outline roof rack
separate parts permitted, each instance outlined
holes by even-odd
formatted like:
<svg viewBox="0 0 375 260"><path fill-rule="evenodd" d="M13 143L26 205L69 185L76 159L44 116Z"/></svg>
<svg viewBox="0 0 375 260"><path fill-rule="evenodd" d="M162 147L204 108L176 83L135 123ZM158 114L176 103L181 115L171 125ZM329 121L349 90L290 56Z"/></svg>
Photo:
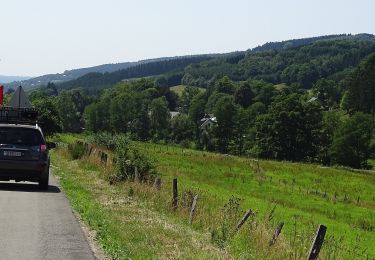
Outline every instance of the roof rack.
<svg viewBox="0 0 375 260"><path fill-rule="evenodd" d="M0 123L17 124L37 125L37 120L38 114L37 110L33 108L27 108L19 107L21 108L9 107L0 107Z"/></svg>

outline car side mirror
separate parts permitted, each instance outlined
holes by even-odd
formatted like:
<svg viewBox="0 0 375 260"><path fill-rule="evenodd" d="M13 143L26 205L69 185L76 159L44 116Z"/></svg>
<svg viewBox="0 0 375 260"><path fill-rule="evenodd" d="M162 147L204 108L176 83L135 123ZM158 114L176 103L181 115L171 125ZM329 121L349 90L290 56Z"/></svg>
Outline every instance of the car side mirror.
<svg viewBox="0 0 375 260"><path fill-rule="evenodd" d="M56 143L52 142L47 142L47 145L48 149L53 149L57 147Z"/></svg>

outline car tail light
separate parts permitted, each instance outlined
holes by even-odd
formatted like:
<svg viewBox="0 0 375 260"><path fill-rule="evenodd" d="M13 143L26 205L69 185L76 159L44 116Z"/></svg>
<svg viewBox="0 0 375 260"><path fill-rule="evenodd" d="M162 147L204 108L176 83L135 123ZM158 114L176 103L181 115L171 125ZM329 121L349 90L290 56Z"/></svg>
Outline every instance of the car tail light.
<svg viewBox="0 0 375 260"><path fill-rule="evenodd" d="M43 144L41 144L40 147L40 152L46 152L47 148L47 145Z"/></svg>

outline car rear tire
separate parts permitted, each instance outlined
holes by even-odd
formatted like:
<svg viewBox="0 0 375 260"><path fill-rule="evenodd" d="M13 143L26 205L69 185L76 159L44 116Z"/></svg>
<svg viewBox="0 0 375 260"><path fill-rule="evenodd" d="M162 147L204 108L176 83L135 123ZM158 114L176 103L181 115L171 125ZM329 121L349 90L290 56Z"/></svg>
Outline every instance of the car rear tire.
<svg viewBox="0 0 375 260"><path fill-rule="evenodd" d="M39 182L39 189L44 190L48 190L49 184L49 166L41 175Z"/></svg>

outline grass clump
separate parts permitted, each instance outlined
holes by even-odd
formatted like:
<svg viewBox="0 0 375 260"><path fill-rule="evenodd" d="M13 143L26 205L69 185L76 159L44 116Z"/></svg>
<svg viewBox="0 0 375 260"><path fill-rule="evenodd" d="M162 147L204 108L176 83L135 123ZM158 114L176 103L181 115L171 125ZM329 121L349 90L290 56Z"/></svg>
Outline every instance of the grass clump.
<svg viewBox="0 0 375 260"><path fill-rule="evenodd" d="M74 160L81 159L83 156L85 152L85 144L83 142L77 141L68 145L68 150L70 154L72 159Z"/></svg>

